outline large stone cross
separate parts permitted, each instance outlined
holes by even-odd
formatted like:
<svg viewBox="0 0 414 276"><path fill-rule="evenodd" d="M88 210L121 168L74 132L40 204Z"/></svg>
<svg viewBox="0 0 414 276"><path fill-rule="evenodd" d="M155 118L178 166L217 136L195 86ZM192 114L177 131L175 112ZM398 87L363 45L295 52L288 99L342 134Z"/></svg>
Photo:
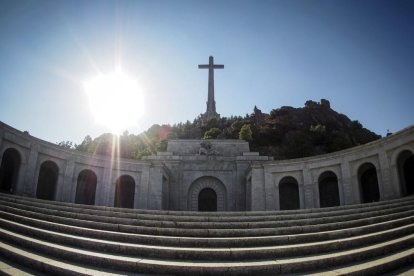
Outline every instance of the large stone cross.
<svg viewBox="0 0 414 276"><path fill-rule="evenodd" d="M205 114L203 114L207 117L218 116L217 112L216 112L214 96L214 69L223 69L225 65L220 65L214 64L214 60L212 56L210 56L209 59L209 64L205 65L198 65L199 70L200 69L209 69L208 80L208 93L207 110Z"/></svg>

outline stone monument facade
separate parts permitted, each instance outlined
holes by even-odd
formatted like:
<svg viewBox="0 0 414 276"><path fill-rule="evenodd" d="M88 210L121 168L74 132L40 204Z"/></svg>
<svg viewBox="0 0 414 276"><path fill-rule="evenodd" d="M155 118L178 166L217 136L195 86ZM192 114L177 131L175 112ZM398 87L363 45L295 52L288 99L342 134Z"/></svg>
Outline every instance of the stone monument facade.
<svg viewBox="0 0 414 276"><path fill-rule="evenodd" d="M104 156L86 154L73 150L66 150L54 144L36 138L0 122L0 190L3 192L58 201L130 208L171 210L211 211L262 211L288 209L304 209L353 204L391 199L414 194L414 125L379 140L350 149L324 155L298 159L276 161L255 152L250 152L248 143L241 140L177 140L169 141L167 151L139 160L122 159L117 160Z"/></svg>

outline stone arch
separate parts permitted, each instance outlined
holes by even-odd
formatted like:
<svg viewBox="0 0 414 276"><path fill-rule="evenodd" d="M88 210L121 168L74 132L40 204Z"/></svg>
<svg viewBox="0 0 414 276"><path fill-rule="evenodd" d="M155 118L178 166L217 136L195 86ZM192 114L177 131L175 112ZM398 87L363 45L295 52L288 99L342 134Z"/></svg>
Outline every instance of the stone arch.
<svg viewBox="0 0 414 276"><path fill-rule="evenodd" d="M374 202L379 201L380 197L378 178L376 168L372 163L368 162L361 165L358 170L358 176L359 188L361 196L361 202L364 203Z"/></svg>
<svg viewBox="0 0 414 276"><path fill-rule="evenodd" d="M338 183L338 178L337 176L334 172L330 171L325 171L319 176L318 183L319 191L320 207L329 207L338 206L340 205L340 201Z"/></svg>
<svg viewBox="0 0 414 276"><path fill-rule="evenodd" d="M401 191L401 195L404 196L410 195L414 194L414 155L412 151L408 150L404 150L398 154L397 161L397 167L398 171L399 183Z"/></svg>
<svg viewBox="0 0 414 276"><path fill-rule="evenodd" d="M217 211L226 211L226 189L223 183L218 179L214 177L202 177L195 180L191 185L189 189L188 196L188 209L192 211L198 211L199 203L199 197L200 193L203 189L208 188L212 190L216 193L217 199Z"/></svg>
<svg viewBox="0 0 414 276"><path fill-rule="evenodd" d="M80 172L77 179L77 186L76 190L75 203L82 204L90 205L94 205L95 203L95 198L97 183L97 178L96 174L92 170L86 169Z"/></svg>
<svg viewBox="0 0 414 276"><path fill-rule="evenodd" d="M280 210L291 210L300 209L300 205L299 188L298 182L294 177L290 176L286 176L281 179L279 183L279 196Z"/></svg>
<svg viewBox="0 0 414 276"><path fill-rule="evenodd" d="M18 182L18 178L21 162L21 155L16 149L12 148L8 148L8 149L4 151L2 158L0 169L0 192L13 193L15 192Z"/></svg>
<svg viewBox="0 0 414 276"><path fill-rule="evenodd" d="M39 171L37 186L36 197L40 199L50 200L54 200L56 195L56 190L59 172L59 169L56 163L52 161L46 161L41 164Z"/></svg>
<svg viewBox="0 0 414 276"><path fill-rule="evenodd" d="M114 207L127 208L134 208L135 188L135 182L133 178L129 175L122 175L117 179L115 187L115 192Z"/></svg>

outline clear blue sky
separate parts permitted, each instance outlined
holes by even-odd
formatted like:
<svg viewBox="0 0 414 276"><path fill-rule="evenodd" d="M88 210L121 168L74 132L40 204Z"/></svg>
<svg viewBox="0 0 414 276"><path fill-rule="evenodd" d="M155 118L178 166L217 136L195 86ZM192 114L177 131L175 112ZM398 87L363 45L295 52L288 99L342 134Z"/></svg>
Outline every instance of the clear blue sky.
<svg viewBox="0 0 414 276"><path fill-rule="evenodd" d="M51 142L70 140L79 144L87 134L95 137L109 130L95 123L83 87L83 82L92 78L99 72L110 73L120 61L124 71L139 81L144 91L145 111L138 125L128 129L133 133L140 133L153 124L176 123L193 119L205 111L207 95L207 70L198 70L196 65L207 63L209 55L214 55L216 63L225 65L225 70L215 70L216 109L222 116L241 115L252 112L255 104L264 112L283 106L302 107L306 100L328 99L334 109L349 116L353 120L358 120L366 127L384 136L389 128L393 133L414 123L414 1L299 1L225 1L17 1L0 0L0 120L21 130L27 130L33 135Z"/></svg>

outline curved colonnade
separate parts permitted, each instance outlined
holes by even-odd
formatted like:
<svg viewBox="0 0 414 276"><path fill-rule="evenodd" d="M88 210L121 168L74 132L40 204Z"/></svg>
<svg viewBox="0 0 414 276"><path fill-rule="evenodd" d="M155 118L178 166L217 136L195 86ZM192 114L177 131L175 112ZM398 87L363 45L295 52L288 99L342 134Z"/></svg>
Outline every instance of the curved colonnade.
<svg viewBox="0 0 414 276"><path fill-rule="evenodd" d="M174 166L183 160L165 158L161 156L149 157L141 161L124 159L116 160L102 156L85 154L74 150L66 150L55 145L36 138L0 122L0 191L43 199L94 205L102 205L129 208L179 210L220 211L264 210L283 210L328 207L385 200L414 194L414 125L399 132L371 143L342 151L320 156L299 159L278 161L235 158L234 167L246 167L242 170L234 171L231 182L221 179L219 175L206 165L196 173L197 177L186 186L182 186L174 180L176 173ZM219 167L221 161L220 157L205 157L208 164L214 163L217 171L231 171ZM178 189L183 192L179 195L171 189ZM241 180L237 180L237 175L242 175Z"/></svg>

